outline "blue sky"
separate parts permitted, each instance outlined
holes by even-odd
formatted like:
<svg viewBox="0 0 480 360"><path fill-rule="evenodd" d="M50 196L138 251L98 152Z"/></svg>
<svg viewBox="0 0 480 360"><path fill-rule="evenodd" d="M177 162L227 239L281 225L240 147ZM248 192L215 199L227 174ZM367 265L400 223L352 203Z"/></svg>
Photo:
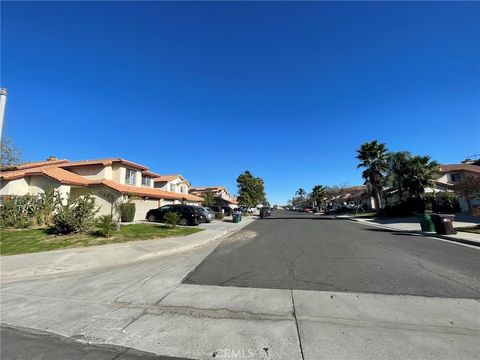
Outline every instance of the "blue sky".
<svg viewBox="0 0 480 360"><path fill-rule="evenodd" d="M375 139L387 143L390 150L408 150L420 154L428 154L441 163L458 162L467 156L480 153L480 3L459 2L372 2L240 3L80 2L2 2L1 27L1 85L9 90L4 130L23 152L26 161L40 160L52 155L73 160L107 157L121 157L144 164L161 174L181 173L195 185L226 185L232 192L236 192L236 177L246 169L265 179L267 195L272 203L285 203L300 186L308 190L315 184L361 184L360 171L356 169L355 151L361 143Z"/></svg>

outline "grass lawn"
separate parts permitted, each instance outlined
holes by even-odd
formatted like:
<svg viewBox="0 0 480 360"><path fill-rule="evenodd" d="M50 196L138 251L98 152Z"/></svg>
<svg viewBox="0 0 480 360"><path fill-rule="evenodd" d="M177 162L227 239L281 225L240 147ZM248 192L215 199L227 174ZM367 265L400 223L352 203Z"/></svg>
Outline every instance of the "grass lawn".
<svg viewBox="0 0 480 360"><path fill-rule="evenodd" d="M478 227L470 227L466 228L454 228L458 231L468 232L471 233L480 234L480 228Z"/></svg>
<svg viewBox="0 0 480 360"><path fill-rule="evenodd" d="M200 231L203 229L188 227L178 227L174 229L164 226L149 224L133 224L122 226L118 233L114 233L114 237L108 238L100 237L94 234L58 235L49 234L46 229L10 230L1 230L0 243L0 255L11 255L36 252L47 251L65 248L80 247L132 241L153 239L178 236L186 236Z"/></svg>
<svg viewBox="0 0 480 360"><path fill-rule="evenodd" d="M358 213L353 217L360 218L372 218L376 217L377 213L375 212L367 212L363 213Z"/></svg>

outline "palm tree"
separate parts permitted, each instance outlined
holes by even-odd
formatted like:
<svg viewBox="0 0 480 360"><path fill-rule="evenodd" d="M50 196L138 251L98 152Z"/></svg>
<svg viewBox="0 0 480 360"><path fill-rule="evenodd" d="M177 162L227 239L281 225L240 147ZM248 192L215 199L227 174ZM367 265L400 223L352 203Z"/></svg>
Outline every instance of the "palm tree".
<svg viewBox="0 0 480 360"><path fill-rule="evenodd" d="M404 200L403 199L403 190L405 187L405 182L408 175L408 165L412 157L411 153L407 151L402 151L398 152L392 152L388 154L387 160L387 164L388 170L387 179L388 183L392 185L398 192L400 201Z"/></svg>
<svg viewBox="0 0 480 360"><path fill-rule="evenodd" d="M423 198L425 192L425 188L433 187L438 174L439 164L428 156L412 156L409 160L406 167L406 176L404 180L405 187L408 189L410 196L414 197Z"/></svg>
<svg viewBox="0 0 480 360"><path fill-rule="evenodd" d="M325 187L321 185L315 185L312 189L312 191L311 196L317 206L322 205L324 200L326 196L327 191Z"/></svg>
<svg viewBox="0 0 480 360"><path fill-rule="evenodd" d="M306 192L303 188L299 188L296 192L296 196L297 195L302 198L304 198L307 193Z"/></svg>
<svg viewBox="0 0 480 360"><path fill-rule="evenodd" d="M375 139L374 141L365 143L361 145L360 149L357 150L357 159L360 160L360 164L358 164L357 168L364 168L362 175L365 180L370 183L372 190L372 194L374 197L375 205L376 209L379 209L381 205L381 196L384 179L384 174L387 170L387 149L385 143L378 143Z"/></svg>

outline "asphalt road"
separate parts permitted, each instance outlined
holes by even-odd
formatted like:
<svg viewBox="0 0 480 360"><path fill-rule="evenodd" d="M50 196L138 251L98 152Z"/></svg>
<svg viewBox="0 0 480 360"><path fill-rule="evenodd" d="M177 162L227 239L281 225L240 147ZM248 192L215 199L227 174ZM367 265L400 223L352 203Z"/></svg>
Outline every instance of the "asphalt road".
<svg viewBox="0 0 480 360"><path fill-rule="evenodd" d="M390 231L345 220L336 220L320 216L278 211L269 218L259 220L246 227L240 232L225 240L185 279L184 283L224 286L334 291L376 293L385 294L480 299L480 250L423 236Z"/></svg>
<svg viewBox="0 0 480 360"><path fill-rule="evenodd" d="M77 342L75 340L44 332L0 326L0 338L1 342L0 357L3 360L112 360L180 360L179 358L165 357L128 348L111 345L94 345Z"/></svg>

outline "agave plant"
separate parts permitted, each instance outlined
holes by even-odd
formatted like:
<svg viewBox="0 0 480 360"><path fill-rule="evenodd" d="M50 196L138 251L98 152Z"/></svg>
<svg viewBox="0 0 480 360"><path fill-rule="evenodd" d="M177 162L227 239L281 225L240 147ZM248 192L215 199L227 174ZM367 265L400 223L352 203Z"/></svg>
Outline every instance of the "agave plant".
<svg viewBox="0 0 480 360"><path fill-rule="evenodd" d="M109 238L111 237L116 228L116 223L112 215L101 215L97 220L97 225L101 233L104 237Z"/></svg>
<svg viewBox="0 0 480 360"><path fill-rule="evenodd" d="M170 225L172 229L176 228L176 226L179 221L181 216L179 213L175 212L167 212L164 217L166 222Z"/></svg>

